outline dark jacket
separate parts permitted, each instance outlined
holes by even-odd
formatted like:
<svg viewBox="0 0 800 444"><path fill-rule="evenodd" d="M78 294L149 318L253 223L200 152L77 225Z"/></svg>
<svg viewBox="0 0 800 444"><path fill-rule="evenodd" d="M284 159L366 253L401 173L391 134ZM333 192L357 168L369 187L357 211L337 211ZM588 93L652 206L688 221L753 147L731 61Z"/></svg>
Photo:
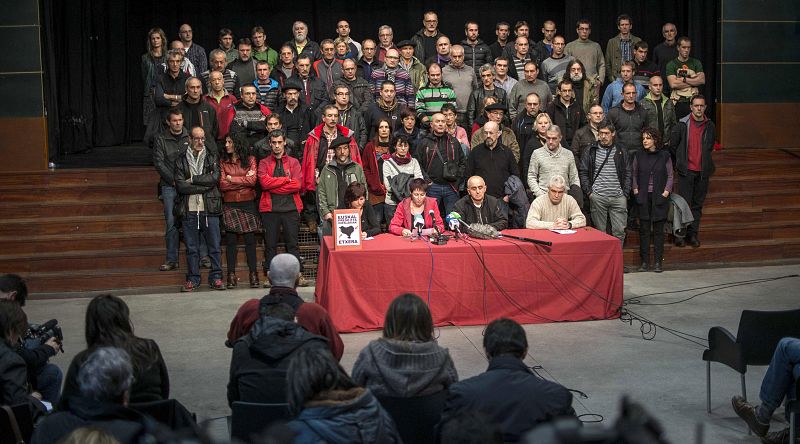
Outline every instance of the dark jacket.
<svg viewBox="0 0 800 444"><path fill-rule="evenodd" d="M477 117L484 114L484 101L487 97L492 96L496 97L501 104L508 108L508 93L503 88L495 86L494 89L489 91L481 84L479 87L473 90L468 100L467 107L467 128L471 128Z"/></svg>
<svg viewBox="0 0 800 444"><path fill-rule="evenodd" d="M373 102L368 105L366 112L364 112L364 124L366 129L368 141L374 138L377 131L377 124L381 118L385 118L389 121L391 129L393 132L400 128L402 124L400 117L400 113L405 109L409 109L405 105L397 104L393 110L389 111L384 110L375 102Z"/></svg>
<svg viewBox="0 0 800 444"><path fill-rule="evenodd" d="M363 77L356 77L354 80L348 80L344 78L338 80L349 87L351 102L355 108L357 108L359 112L363 114L374 101L369 83Z"/></svg>
<svg viewBox="0 0 800 444"><path fill-rule="evenodd" d="M416 156L422 170L426 178L438 184L446 184L457 189L459 184L464 180L465 158L459 143L453 136L448 133L442 136L436 136L433 132L429 132L422 140L418 146ZM453 182L449 182L443 178L443 160L447 162L455 162L457 165L457 179ZM438 149L440 155L435 154Z"/></svg>
<svg viewBox="0 0 800 444"><path fill-rule="evenodd" d="M462 381L451 386L442 416L442 422L466 411L481 411L499 425L505 442L518 442L523 434L537 425L561 416L574 416L575 412L572 406L572 394L564 387L556 383L542 379L530 371L525 363L518 358L509 356L499 356L491 359L487 371L479 375Z"/></svg>
<svg viewBox="0 0 800 444"><path fill-rule="evenodd" d="M382 63L378 61L377 55L374 57L372 62L367 62L363 57L358 61L357 68L357 76L362 78L367 79L371 78L372 71L381 67Z"/></svg>
<svg viewBox="0 0 800 444"><path fill-rule="evenodd" d="M5 340L0 339L0 405L13 405L25 403L28 399L27 380L27 373L25 361L7 344Z"/></svg>
<svg viewBox="0 0 800 444"><path fill-rule="evenodd" d="M595 176L595 158L599 149L598 143L594 143L587 148L582 155L579 167L579 175L581 186L585 196L590 196ZM613 148L614 152L613 154L616 167L617 176L624 196L629 196L631 185L631 166L628 151L620 143L615 143Z"/></svg>
<svg viewBox="0 0 800 444"><path fill-rule="evenodd" d="M34 444L51 444L59 441L78 428L90 426L100 429L111 435L122 444L145 442L150 442L143 440L147 435L155 432L159 427L155 420L127 407L117 404L104 403L79 397L70 400L65 406L65 410L58 411L44 418L36 427L30 442Z"/></svg>
<svg viewBox="0 0 800 444"><path fill-rule="evenodd" d="M466 161L464 177L468 178L475 175L482 177L486 184L486 194L499 198L502 198L504 194L504 185L509 176L514 175L519 176L519 170L517 162L512 152L498 140L494 149L489 149L484 142L478 145L470 151L469 155Z"/></svg>
<svg viewBox="0 0 800 444"><path fill-rule="evenodd" d="M424 39L427 37L424 33L426 29L422 28L412 36L411 40L413 43L415 48L414 51L414 55L417 59L421 61L425 61L429 58L436 55L436 53L432 54L428 54L425 49ZM431 37L435 41L443 35L438 28L435 35ZM427 65L427 62L424 64Z"/></svg>
<svg viewBox="0 0 800 444"><path fill-rule="evenodd" d="M328 96L327 89L324 83L320 80L311 76L306 80L306 83L296 74L286 80L293 82L298 85L301 85L304 89L300 91L299 101L300 105L309 105L314 111L322 105L328 102ZM306 93L305 88L308 88L309 102L306 101Z"/></svg>
<svg viewBox="0 0 800 444"><path fill-rule="evenodd" d="M690 120L692 119L691 113L678 121L672 132L670 139L672 144L670 150L675 159L676 167L676 171L682 176L688 175L688 135ZM715 127L714 122L708 119L702 137L702 174L705 176L713 175L715 168L712 157L715 137Z"/></svg>
<svg viewBox="0 0 800 444"><path fill-rule="evenodd" d="M289 151L290 155L302 162L303 151L303 147L309 131L314 127L313 122L314 118L313 111L310 107L300 103L293 111L289 111L284 105L277 112L281 119L283 129L286 135L287 140L293 141L293 149Z"/></svg>
<svg viewBox="0 0 800 444"><path fill-rule="evenodd" d="M234 344L230 368L230 374L227 389L227 396L229 405L236 401L263 403L287 403L286 372L292 357L301 350L309 349L328 350L327 340L323 337L311 334L295 322L290 322L262 315L254 324L248 335L242 337Z"/></svg>
<svg viewBox="0 0 800 444"><path fill-rule="evenodd" d="M353 136L360 150L363 150L366 145L368 140L367 135L368 132L364 122L363 115L353 104L349 104L346 110L339 110L338 124L354 131ZM316 126L322 123L322 109L317 109L317 115Z"/></svg>
<svg viewBox="0 0 800 444"><path fill-rule="evenodd" d="M174 170L177 158L182 155L189 149L190 139L189 133L183 128L181 134L177 136L173 135L168 129L157 136L154 144L153 155L153 163L160 177L160 185L175 187Z"/></svg>
<svg viewBox="0 0 800 444"><path fill-rule="evenodd" d="M307 55L311 57L312 63L317 60L321 59L321 52L319 44L307 37L306 44L300 54ZM282 46L286 46L290 47L295 56L294 58L296 61L298 57L297 48L293 39L288 41ZM272 67L273 69L276 67Z"/></svg>
<svg viewBox="0 0 800 444"><path fill-rule="evenodd" d="M664 146L669 147L671 133L677 122L673 103L667 96L662 95L661 105L662 107L662 116L664 128L662 135L662 141ZM646 127L659 129L658 120L658 112L656 104L649 92L639 103L643 109L647 112L647 116Z"/></svg>
<svg viewBox="0 0 800 444"><path fill-rule="evenodd" d="M134 368L134 381L130 391L130 403L137 403L148 402L169 399L170 388L168 370L156 342L150 339L137 338L136 341L144 341L145 346L153 352L153 364L147 368ZM77 378L80 368L93 350L86 349L78 353L71 362L66 375L60 403L58 407L59 410L67 410L69 398L79 397L80 392Z"/></svg>
<svg viewBox="0 0 800 444"><path fill-rule="evenodd" d="M559 98L555 97L546 107L546 112L550 117L553 124L559 126L564 140L562 146L570 146L573 138L576 131L586 123L586 116L581 106L574 100L568 109Z"/></svg>
<svg viewBox="0 0 800 444"><path fill-rule="evenodd" d="M637 166L637 181L639 188L638 192L635 196L636 201L639 208L639 219L646 220L661 221L666 219L669 207L670 198L662 195L664 189L665 189L668 177L667 166L671 156L667 150L659 150L652 154L644 149L637 152L633 161ZM652 171L653 183L652 203L648 198L648 184ZM654 161L650 170L644 167L646 158L655 156Z"/></svg>
<svg viewBox="0 0 800 444"><path fill-rule="evenodd" d="M257 79L256 70L256 66L257 60L252 58L246 62L244 62L239 58L237 58L225 67L233 71L234 71L239 79L241 87L242 86L253 83ZM275 69L275 66L271 66L271 69Z"/></svg>
<svg viewBox="0 0 800 444"><path fill-rule="evenodd" d="M369 390L357 387L349 390L328 391L324 399L316 399L308 402L298 416L287 425L297 433L294 443L299 444L321 443L340 444L399 443L401 440L392 419Z"/></svg>
<svg viewBox="0 0 800 444"><path fill-rule="evenodd" d="M464 63L474 69L476 76L478 76L480 67L485 64L492 63L493 59L489 46L480 39L477 40L475 46L471 46L468 40L464 39L461 43L464 49Z"/></svg>
<svg viewBox="0 0 800 444"><path fill-rule="evenodd" d="M361 230L366 233L368 237L372 237L381 233L381 226L372 205L369 200L365 200L361 217Z"/></svg>
<svg viewBox="0 0 800 444"><path fill-rule="evenodd" d="M576 166L579 166L582 153L591 145L597 143L597 138L592 129L591 123L588 123L575 132L570 148L576 160Z"/></svg>
<svg viewBox="0 0 800 444"><path fill-rule="evenodd" d="M177 220L189 212L189 195L203 194L204 207L207 214L218 215L222 213L222 194L218 186L220 170L216 155L207 151L203 167L203 174L192 177L185 153L181 153L178 157L175 168L175 184L178 194L175 205L174 214Z"/></svg>
<svg viewBox="0 0 800 444"><path fill-rule="evenodd" d="M641 132L644 128L647 121L647 111L638 103L636 103L634 109L630 111L624 109L621 104L610 109L606 118L614 125L616 134L615 139L627 148L630 154L639 151L643 149Z"/></svg>
<svg viewBox="0 0 800 444"><path fill-rule="evenodd" d="M480 223L490 225L499 231L508 228L508 220L500 205L500 200L491 195L485 194L483 204L479 210L472 202L471 196L466 195L461 198L454 204L453 211L462 216L462 220L467 224Z"/></svg>
<svg viewBox="0 0 800 444"><path fill-rule="evenodd" d="M217 155L219 152L216 142L219 132L219 125L215 109L205 100L201 97L200 101L196 104L192 104L186 101L185 97L177 107L183 112L184 124L184 128L188 131L195 127L200 127L204 130L206 138L206 146Z"/></svg>

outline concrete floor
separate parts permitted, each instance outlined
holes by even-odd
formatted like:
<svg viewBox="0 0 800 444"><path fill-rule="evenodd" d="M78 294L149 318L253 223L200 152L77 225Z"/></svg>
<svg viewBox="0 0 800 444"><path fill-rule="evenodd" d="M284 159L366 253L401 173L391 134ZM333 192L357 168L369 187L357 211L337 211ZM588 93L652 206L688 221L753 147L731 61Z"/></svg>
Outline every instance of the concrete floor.
<svg viewBox="0 0 800 444"><path fill-rule="evenodd" d="M529 365L541 365L541 375L587 394L586 400L576 397L574 405L577 413L602 415L604 425L611 425L618 415L620 395L626 394L646 407L664 425L670 442L693 443L700 427L704 443L757 443L759 439L746 435L746 426L733 414L729 397L740 392L739 376L722 365L712 365L712 413L705 413L705 363L700 359L704 347L678 338L659 327L653 340L643 340L638 321L632 325L616 320L601 321L532 325L525 326L530 345ZM201 291L190 294L177 293L177 284L176 293L123 296L130 307L137 335L156 339L168 364L171 381L171 395L197 414L199 419L213 419L210 425L215 436L224 437L226 429L224 416L229 414L226 397L230 350L223 346L228 325L239 305L247 299L264 295L262 290ZM699 290L643 298L640 305L628 306L637 313L661 325L705 338L710 327L720 324L735 334L741 309L778 310L800 307L799 278L793 277L773 281L737 286L709 293L675 305L643 305L676 301L705 291ZM633 273L625 275L625 300L651 293L695 288L727 283L800 274L800 265L673 271L661 273ZM53 358L54 362L65 371L73 355L85 347L83 335L83 318L88 299L30 300L25 308L31 322L42 322L54 317L59 319L65 335L65 353ZM487 362L481 350L483 327L448 327L438 329L439 343L449 349L461 379L484 372ZM360 350L380 332L343 335L345 350L342 365L350 370ZM749 399L756 399L765 367L755 367L746 376ZM313 300L313 288L300 289L304 299ZM784 428L785 424L773 424L772 431ZM779 411L774 420L783 418Z"/></svg>

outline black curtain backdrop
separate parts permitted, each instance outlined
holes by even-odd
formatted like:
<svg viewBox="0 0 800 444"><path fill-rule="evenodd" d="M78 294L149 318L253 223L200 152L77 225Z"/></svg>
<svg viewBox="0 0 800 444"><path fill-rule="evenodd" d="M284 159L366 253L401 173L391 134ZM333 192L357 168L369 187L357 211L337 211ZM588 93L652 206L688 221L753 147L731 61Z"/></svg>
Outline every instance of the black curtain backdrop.
<svg viewBox="0 0 800 444"><path fill-rule="evenodd" d="M463 25L468 20L476 20L480 24L481 38L489 44L495 40L494 28L497 21L506 21L513 25L518 20L528 20L534 40L541 38L540 28L543 20L552 19L568 42L574 39L577 19L586 17L593 22L592 38L604 49L607 40L617 34L615 19L621 12L630 15L634 25L633 32L653 46L662 41L661 25L669 20L677 25L679 35L689 35L694 41L693 55L703 62L707 80L704 92L712 103L715 98L718 8L717 1L668 0L658 1L611 0L509 1L421 1L326 2L307 0L280 2L261 2L249 0L168 2L149 0L41 0L43 15L43 56L47 60L45 98L51 119L59 123L51 131L51 154L58 146L61 153L79 151L88 147L127 144L142 139L142 86L140 68L141 55L146 51L146 32L153 27L163 28L169 40L176 39L179 25L190 22L194 31L194 41L209 51L217 46L217 31L224 26L232 29L236 39L249 35L252 26L261 25L266 29L268 45L276 49L291 37L291 25L294 20L307 21L314 41L335 36L335 23L343 18L350 21L353 38L359 40L369 37L377 40L377 28L384 23L393 27L395 42L410 37L421 28L423 11L438 11L440 29L455 42L464 39Z"/></svg>

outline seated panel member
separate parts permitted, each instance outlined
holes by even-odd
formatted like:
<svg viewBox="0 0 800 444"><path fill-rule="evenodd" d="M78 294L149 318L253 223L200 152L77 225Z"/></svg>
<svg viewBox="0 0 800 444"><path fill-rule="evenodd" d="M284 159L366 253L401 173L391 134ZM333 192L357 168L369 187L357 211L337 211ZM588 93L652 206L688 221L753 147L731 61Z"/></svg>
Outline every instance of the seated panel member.
<svg viewBox="0 0 800 444"><path fill-rule="evenodd" d="M537 197L531 205L526 221L526 228L533 229L572 229L586 226L586 220L574 198L566 193L566 182L562 175L553 175L550 180L547 194Z"/></svg>
<svg viewBox="0 0 800 444"><path fill-rule="evenodd" d="M459 214L464 222L470 225L476 223L489 225L499 231L506 229L508 226L508 220L506 215L501 206L500 200L493 196L486 194L487 189L484 179L479 176L471 176L467 182L467 190L468 194L457 201L454 206L453 210Z"/></svg>
<svg viewBox="0 0 800 444"><path fill-rule="evenodd" d="M416 178L409 181L409 190L411 193L411 197L406 198L398 205L393 218L390 224L389 232L396 235L401 235L404 237L411 237L414 232L414 219L421 217L424 219L424 225L422 230L422 235L429 235L435 232L433 222L428 211L433 210L436 226L440 232L444 230L444 225L438 207L437 199L426 196L428 185L424 179Z"/></svg>

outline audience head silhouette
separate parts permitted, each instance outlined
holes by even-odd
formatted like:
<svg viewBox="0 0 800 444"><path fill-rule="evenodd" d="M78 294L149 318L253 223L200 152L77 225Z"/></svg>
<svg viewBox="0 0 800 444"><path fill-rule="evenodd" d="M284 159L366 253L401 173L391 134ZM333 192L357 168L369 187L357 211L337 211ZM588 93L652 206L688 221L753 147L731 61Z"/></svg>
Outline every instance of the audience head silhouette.
<svg viewBox="0 0 800 444"><path fill-rule="evenodd" d="M483 341L483 345L487 355L491 359L499 356L506 355L516 357L522 359L527 354L528 344L524 329L516 322L510 319L504 318L500 318L491 322L486 328Z"/></svg>
<svg viewBox="0 0 800 444"><path fill-rule="evenodd" d="M294 416L304 409L306 403L315 399L320 393L337 390L348 390L357 386L328 350L305 349L299 352L292 360L287 370L288 399L289 409Z"/></svg>
<svg viewBox="0 0 800 444"><path fill-rule="evenodd" d="M300 277L300 264L298 258L291 254L285 253L275 256L270 263L268 274L268 278L273 287L282 287L295 288Z"/></svg>
<svg viewBox="0 0 800 444"><path fill-rule="evenodd" d="M95 401L122 404L127 404L129 391L133 382L133 370L128 353L121 349L113 347L100 347L91 353L81 368L78 374L78 382L82 396Z"/></svg>
<svg viewBox="0 0 800 444"><path fill-rule="evenodd" d="M414 294L407 293L394 298L386 312L383 333L383 338L407 341L427 342L433 340L433 325L431 313L426 303L418 296Z"/></svg>

